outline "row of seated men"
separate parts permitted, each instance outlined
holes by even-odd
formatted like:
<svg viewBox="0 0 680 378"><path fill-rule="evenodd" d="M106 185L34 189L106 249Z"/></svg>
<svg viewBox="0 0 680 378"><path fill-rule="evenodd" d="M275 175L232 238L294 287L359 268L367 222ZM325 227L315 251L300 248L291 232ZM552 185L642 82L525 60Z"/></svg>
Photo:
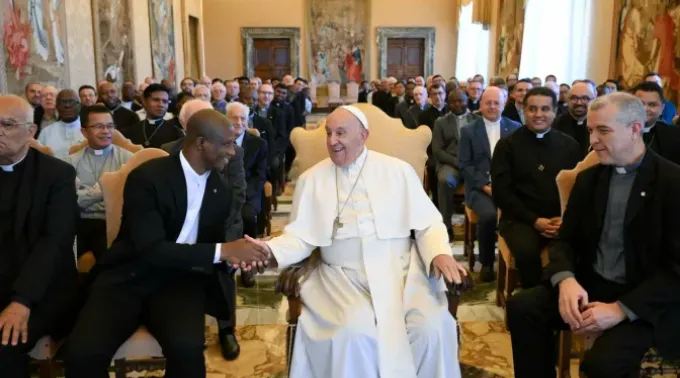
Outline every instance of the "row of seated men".
<svg viewBox="0 0 680 378"><path fill-rule="evenodd" d="M417 122L434 129L427 170L439 190L436 200L449 229L455 191L458 185L465 185L465 203L480 216L477 230L482 280L494 280L496 229L502 235L515 259L523 291L508 303L508 320L512 337L516 377L555 376L554 328L571 329L578 333L603 334L587 354L583 367L589 377L636 377L643 354L653 345L665 356L679 357L680 351L670 334L677 338L679 329L669 317L678 315L680 301L676 291L680 286L680 246L674 231L680 222L679 201L673 194L680 182L680 127L661 122L665 101L663 91L652 74L648 79L627 92L604 97L596 102L595 88L590 81L577 81L568 90L565 109L559 103L557 86L534 87L529 79L520 79L509 89L513 101L506 106L506 92L495 85L482 91L477 112L470 112L468 92L455 88L447 97L443 85L433 82L429 87L429 102L422 98L425 88L408 82L406 94L414 93L409 111L421 109ZM616 168L599 168L579 175L563 219L555 178L560 171L574 168L593 149L603 165ZM542 268L540 252L549 245L550 266Z"/></svg>

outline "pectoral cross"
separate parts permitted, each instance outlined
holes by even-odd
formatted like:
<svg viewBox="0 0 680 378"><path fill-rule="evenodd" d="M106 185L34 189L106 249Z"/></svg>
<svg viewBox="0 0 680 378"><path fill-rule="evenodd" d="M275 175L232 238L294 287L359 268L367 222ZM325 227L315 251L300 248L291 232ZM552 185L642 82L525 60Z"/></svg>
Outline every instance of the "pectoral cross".
<svg viewBox="0 0 680 378"><path fill-rule="evenodd" d="M332 237L330 238L333 240L336 238L338 230L344 226L344 225L340 220L339 216L337 217L336 217L333 223Z"/></svg>

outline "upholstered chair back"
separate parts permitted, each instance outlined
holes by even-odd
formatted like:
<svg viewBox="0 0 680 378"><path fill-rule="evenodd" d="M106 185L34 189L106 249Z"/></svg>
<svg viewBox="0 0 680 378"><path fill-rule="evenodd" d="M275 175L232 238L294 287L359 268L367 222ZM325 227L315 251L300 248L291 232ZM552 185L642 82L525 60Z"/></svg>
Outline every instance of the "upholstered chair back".
<svg viewBox="0 0 680 378"><path fill-rule="evenodd" d="M29 147L33 148L46 155L53 156L53 151L51 147L43 145L37 140L33 138L32 137L29 141Z"/></svg>
<svg viewBox="0 0 680 378"><path fill-rule="evenodd" d="M569 199L570 194L574 186L577 175L582 171L600 163L599 158L595 151L591 151L584 159L576 165L576 167L570 170L563 170L557 175L556 179L561 205L561 212L564 213Z"/></svg>

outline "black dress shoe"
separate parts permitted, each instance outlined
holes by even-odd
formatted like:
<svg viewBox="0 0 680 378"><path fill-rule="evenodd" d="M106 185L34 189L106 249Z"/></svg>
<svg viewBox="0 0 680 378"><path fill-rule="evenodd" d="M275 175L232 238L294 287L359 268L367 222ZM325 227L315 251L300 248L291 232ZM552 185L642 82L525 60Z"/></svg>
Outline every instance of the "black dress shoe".
<svg viewBox="0 0 680 378"><path fill-rule="evenodd" d="M238 358L240 354L240 346L237 339L233 333L225 332L220 331L219 335L219 339L222 351L223 358L228 361L232 361Z"/></svg>
<svg viewBox="0 0 680 378"><path fill-rule="evenodd" d="M480 279L484 282L491 282L495 280L496 279L496 275L493 269L493 266L483 266L480 273Z"/></svg>
<svg viewBox="0 0 680 378"><path fill-rule="evenodd" d="M248 288L251 288L255 286L255 282L254 273L241 270L240 279L241 286Z"/></svg>

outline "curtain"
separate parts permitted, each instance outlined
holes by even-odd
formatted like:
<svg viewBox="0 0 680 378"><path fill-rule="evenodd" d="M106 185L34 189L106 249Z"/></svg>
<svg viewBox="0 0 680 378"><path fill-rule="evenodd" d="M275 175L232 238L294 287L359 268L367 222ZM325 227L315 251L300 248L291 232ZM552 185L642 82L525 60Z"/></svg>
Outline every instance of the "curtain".
<svg viewBox="0 0 680 378"><path fill-rule="evenodd" d="M555 74L560 83L570 83L574 80L585 78L587 69L592 12L591 5L591 0L529 0L526 5L523 40L521 50L520 77L532 77L537 76L542 78L549 74Z"/></svg>
<svg viewBox="0 0 680 378"><path fill-rule="evenodd" d="M523 38L525 11L525 0L500 0L501 4L499 18L499 35L497 59L498 63L498 67L497 72L498 76L505 78L510 74L519 72Z"/></svg>
<svg viewBox="0 0 680 378"><path fill-rule="evenodd" d="M460 8L459 20L458 39L456 62L456 77L460 80L465 80L477 74L481 74L486 77L488 73L489 60L489 50L490 32L484 29L483 25L473 23L473 15L474 1Z"/></svg>
<svg viewBox="0 0 680 378"><path fill-rule="evenodd" d="M488 29L492 22L493 0L473 0L472 13L472 22L476 24L480 24L486 29Z"/></svg>

